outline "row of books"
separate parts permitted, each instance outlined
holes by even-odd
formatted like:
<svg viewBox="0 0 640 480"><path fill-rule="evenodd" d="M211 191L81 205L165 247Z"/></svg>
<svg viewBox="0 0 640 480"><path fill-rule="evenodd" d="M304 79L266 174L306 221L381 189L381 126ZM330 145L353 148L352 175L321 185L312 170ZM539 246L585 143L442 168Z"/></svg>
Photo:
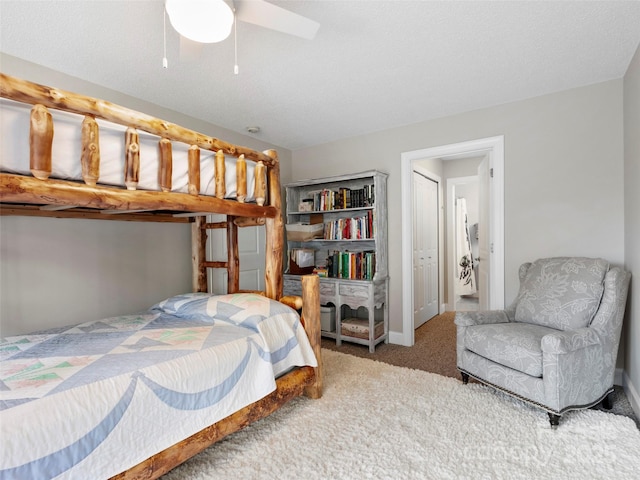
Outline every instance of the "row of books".
<svg viewBox="0 0 640 480"><path fill-rule="evenodd" d="M342 252L336 251L327 257L326 276L334 278L354 279L367 280L372 280L375 273L375 252L371 251L359 252Z"/></svg>
<svg viewBox="0 0 640 480"><path fill-rule="evenodd" d="M313 193L313 211L322 211L342 209L370 207L374 205L375 200L374 185L372 184L359 189L340 188L337 190L326 189Z"/></svg>
<svg viewBox="0 0 640 480"><path fill-rule="evenodd" d="M324 229L324 240L343 240L366 239L373 239L375 234L374 212L370 210L364 216L349 218L342 218L329 222L325 222Z"/></svg>

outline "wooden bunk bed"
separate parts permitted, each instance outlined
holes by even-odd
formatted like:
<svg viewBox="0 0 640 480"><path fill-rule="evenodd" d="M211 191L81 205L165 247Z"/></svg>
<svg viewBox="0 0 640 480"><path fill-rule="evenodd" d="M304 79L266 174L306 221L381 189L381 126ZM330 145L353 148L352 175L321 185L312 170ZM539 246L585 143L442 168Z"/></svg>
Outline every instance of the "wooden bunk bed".
<svg viewBox="0 0 640 480"><path fill-rule="evenodd" d="M0 214L117 220L179 222L191 224L192 237L193 292L207 292L207 272L209 268L226 268L228 273L228 293L240 293L239 278L238 227L264 225L266 236L265 296L301 311L301 320L316 358L318 367L305 366L293 369L277 378L275 391L242 409L113 477L119 479L150 479L157 478L224 437L271 413L293 398L303 395L316 399L322 395L322 368L320 350L320 318L318 279L314 275L303 278L303 297L282 297L284 232L281 208L281 187L277 153L272 150L261 152L234 145L108 102L36 84L0 73L0 96L11 101L29 105L29 159L22 159L30 173L0 171ZM82 181L54 178L56 166L52 148L55 124L52 113L57 111L69 112L82 116L80 158ZM122 186L101 184L100 121L120 125L124 130L124 149L120 163L124 179ZM139 136L145 132L158 138L158 191L138 189L139 173L146 160L141 153ZM208 262L204 251L209 229L226 229L228 258L226 262ZM201 152L211 153L215 165L215 191L212 195L201 193ZM229 174L228 157L237 158L232 198L228 198L225 174ZM177 172L188 178L187 191L173 192L172 180L176 175L175 168L186 168L188 172ZM188 158L184 167L177 167L173 159L174 144L186 144ZM226 214L226 221L207 224L206 215L211 213ZM253 161L253 182L247 182L247 165ZM247 201L251 190L255 203ZM12 141L5 136L3 142Z"/></svg>

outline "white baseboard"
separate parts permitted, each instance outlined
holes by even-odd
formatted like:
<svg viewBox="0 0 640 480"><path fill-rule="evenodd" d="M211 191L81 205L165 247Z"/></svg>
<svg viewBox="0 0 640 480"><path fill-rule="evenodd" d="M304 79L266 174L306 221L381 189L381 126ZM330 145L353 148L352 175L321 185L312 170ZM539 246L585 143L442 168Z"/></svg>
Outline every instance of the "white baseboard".
<svg viewBox="0 0 640 480"><path fill-rule="evenodd" d="M389 331L389 343L394 344L408 346L406 345L405 344L405 339L403 334L399 332Z"/></svg>
<svg viewBox="0 0 640 480"><path fill-rule="evenodd" d="M622 384L625 392L633 410L637 418L640 418L640 395L638 392L638 388L631 381L626 371L623 371L623 380Z"/></svg>
<svg viewBox="0 0 640 480"><path fill-rule="evenodd" d="M624 379L623 377L624 375L624 370L621 368L617 368L615 369L614 378L614 385L624 386Z"/></svg>

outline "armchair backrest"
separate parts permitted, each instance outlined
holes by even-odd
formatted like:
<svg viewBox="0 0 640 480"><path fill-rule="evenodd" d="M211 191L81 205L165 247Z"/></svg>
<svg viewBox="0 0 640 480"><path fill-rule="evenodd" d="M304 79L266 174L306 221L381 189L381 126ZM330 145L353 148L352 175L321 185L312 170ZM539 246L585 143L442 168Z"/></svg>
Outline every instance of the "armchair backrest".
<svg viewBox="0 0 640 480"><path fill-rule="evenodd" d="M604 290L604 279L609 269L609 264L604 259L579 257L555 257L536 260L530 264L522 265L520 272L520 291L516 300L514 316L516 322L530 323L562 330L574 330L589 326L599 308Z"/></svg>

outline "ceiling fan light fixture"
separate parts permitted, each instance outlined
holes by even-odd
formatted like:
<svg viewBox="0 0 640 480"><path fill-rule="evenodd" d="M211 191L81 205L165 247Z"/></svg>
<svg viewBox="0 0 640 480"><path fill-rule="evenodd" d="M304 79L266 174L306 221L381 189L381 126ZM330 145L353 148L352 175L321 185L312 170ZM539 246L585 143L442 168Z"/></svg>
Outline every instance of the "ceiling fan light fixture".
<svg viewBox="0 0 640 480"><path fill-rule="evenodd" d="M234 19L234 14L230 6L223 0L166 0L165 6L171 25L182 36L194 41L202 43L212 43L219 42L227 38L231 32Z"/></svg>

